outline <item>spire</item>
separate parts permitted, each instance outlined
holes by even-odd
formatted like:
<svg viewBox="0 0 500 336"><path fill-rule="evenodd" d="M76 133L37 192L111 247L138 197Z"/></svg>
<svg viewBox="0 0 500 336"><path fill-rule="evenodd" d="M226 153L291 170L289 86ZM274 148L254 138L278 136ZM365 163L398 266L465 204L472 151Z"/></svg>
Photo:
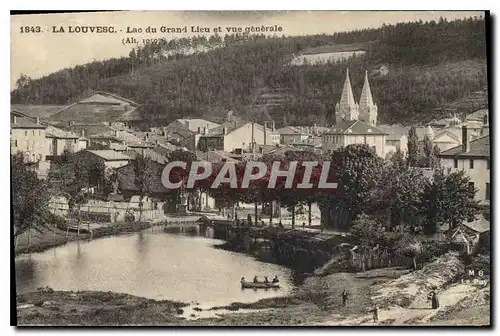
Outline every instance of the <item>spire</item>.
<svg viewBox="0 0 500 336"><path fill-rule="evenodd" d="M347 107L354 106L355 104L354 98L350 81L349 76L349 69L347 69L346 76L340 102L340 105L343 106Z"/></svg>
<svg viewBox="0 0 500 336"><path fill-rule="evenodd" d="M369 72L365 71L365 78L360 99L359 105L361 109L368 107L370 107L374 105L371 91L368 79L368 73Z"/></svg>
<svg viewBox="0 0 500 336"><path fill-rule="evenodd" d="M358 120L359 110L358 104L356 104L354 98L349 77L349 70L347 69L345 82L344 85L340 101L340 103L337 103L335 108L336 118L337 124L342 120Z"/></svg>
<svg viewBox="0 0 500 336"><path fill-rule="evenodd" d="M377 105L374 104L372 95L368 79L368 71L365 71L365 77L364 84L362 90L360 99L359 106L360 119L374 126L376 126L377 121L378 109Z"/></svg>

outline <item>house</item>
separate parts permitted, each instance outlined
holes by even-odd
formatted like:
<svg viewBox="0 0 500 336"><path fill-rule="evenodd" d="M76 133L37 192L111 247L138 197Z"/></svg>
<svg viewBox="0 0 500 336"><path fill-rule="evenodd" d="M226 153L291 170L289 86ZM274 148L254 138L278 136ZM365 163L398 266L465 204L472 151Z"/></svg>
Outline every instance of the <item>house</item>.
<svg viewBox="0 0 500 336"><path fill-rule="evenodd" d="M323 151L328 152L353 144L366 144L375 149L377 155L384 157L386 152L386 133L379 129L363 121L355 120L343 120L337 124L328 132L322 135L322 147Z"/></svg>
<svg viewBox="0 0 500 336"><path fill-rule="evenodd" d="M490 141L489 136L484 136L471 140L467 126L462 126L462 145L441 152L440 159L442 166L446 168L448 172L454 172L460 170L465 171L470 178L470 186L477 189L475 200L489 206L490 198Z"/></svg>
<svg viewBox="0 0 500 336"><path fill-rule="evenodd" d="M450 241L453 245L457 249L469 255L473 254L477 251L481 244L484 244L485 247L489 245L490 235L490 222L485 219L479 219L472 222L465 222L460 224L452 233L450 237Z"/></svg>
<svg viewBox="0 0 500 336"><path fill-rule="evenodd" d="M127 199L129 199L133 196L140 194L139 188L136 184L135 179L134 165L132 163L128 163L116 169L119 192ZM154 161L149 161L152 179L151 186L151 192L150 196L155 199L164 200L168 199L168 195L172 195L171 191L165 188L161 180L161 177L164 165Z"/></svg>
<svg viewBox="0 0 500 336"><path fill-rule="evenodd" d="M409 128L398 125L378 125L377 128L387 134L386 139L386 144L385 149L386 155L389 153L393 153L399 150L404 156L408 150L408 136Z"/></svg>
<svg viewBox="0 0 500 336"><path fill-rule="evenodd" d="M76 124L99 124L104 122L109 123L120 121L135 111L140 105L125 98L110 93L98 91L94 91L90 96L65 107L56 113L50 116L49 123L56 123L73 122Z"/></svg>
<svg viewBox="0 0 500 336"><path fill-rule="evenodd" d="M197 133L196 135L199 150L205 151L216 150L222 150L228 152L232 152L236 150L245 151L255 150L257 145L275 145L279 144L279 135L267 127L267 122L263 126L253 122L238 121L224 123L220 126L209 130L205 129L203 133Z"/></svg>
<svg viewBox="0 0 500 336"><path fill-rule="evenodd" d="M287 145L293 144L296 143L300 143L305 140L309 138L309 134L306 133L302 127L286 126L276 130L276 133L278 133L280 137L280 144Z"/></svg>
<svg viewBox="0 0 500 336"><path fill-rule="evenodd" d="M11 153L14 154L20 152L24 154L25 162L35 163L36 162L44 162L48 154L48 150L46 138L46 131L47 127L40 122L40 118L36 118L36 121L32 121L31 119L16 111L11 111L11 121L10 125L11 129Z"/></svg>
<svg viewBox="0 0 500 336"><path fill-rule="evenodd" d="M83 130L80 136L72 132L63 130L48 124L46 131L46 137L48 152L47 157L52 158L60 155L66 150L72 153L75 153L79 151L87 148L88 144L88 139L84 135Z"/></svg>
<svg viewBox="0 0 500 336"><path fill-rule="evenodd" d="M79 153L83 153L82 155L90 154L96 157L103 162L106 168L118 168L126 165L130 163L131 158L124 154L111 150L86 150Z"/></svg>

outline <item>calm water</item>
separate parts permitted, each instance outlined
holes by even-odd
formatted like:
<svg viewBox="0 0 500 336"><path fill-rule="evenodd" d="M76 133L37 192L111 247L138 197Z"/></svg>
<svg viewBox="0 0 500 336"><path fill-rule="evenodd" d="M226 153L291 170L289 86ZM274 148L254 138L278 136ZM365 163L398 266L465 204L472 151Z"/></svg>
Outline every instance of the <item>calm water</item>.
<svg viewBox="0 0 500 336"><path fill-rule="evenodd" d="M99 239L87 242L74 242L40 253L19 256L16 260L16 281L18 293L35 290L41 286L49 286L56 290L94 290L120 292L155 299L167 299L188 302L198 302L204 305L221 305L233 302L252 302L262 298L286 295L292 290L291 270L278 265L260 262L247 255L212 248L223 241L201 237L170 234L149 231ZM242 290L239 284L240 278L244 276L250 280L255 275L273 277L278 274L282 288L278 290Z"/></svg>

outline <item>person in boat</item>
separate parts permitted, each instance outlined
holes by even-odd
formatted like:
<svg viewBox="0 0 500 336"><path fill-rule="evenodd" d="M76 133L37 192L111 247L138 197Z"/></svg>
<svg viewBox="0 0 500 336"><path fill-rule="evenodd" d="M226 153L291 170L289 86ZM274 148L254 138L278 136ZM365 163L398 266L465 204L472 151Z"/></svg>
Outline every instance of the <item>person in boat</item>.
<svg viewBox="0 0 500 336"><path fill-rule="evenodd" d="M254 276L253 281L254 283L258 283L258 279L257 276Z"/></svg>
<svg viewBox="0 0 500 336"><path fill-rule="evenodd" d="M272 283L278 283L279 281L277 276L275 276L272 281Z"/></svg>
<svg viewBox="0 0 500 336"><path fill-rule="evenodd" d="M269 283L268 277L266 277L268 276L264 277L264 283Z"/></svg>
<svg viewBox="0 0 500 336"><path fill-rule="evenodd" d="M246 282L245 278L243 276L240 281L241 284L242 282L242 284Z"/></svg>

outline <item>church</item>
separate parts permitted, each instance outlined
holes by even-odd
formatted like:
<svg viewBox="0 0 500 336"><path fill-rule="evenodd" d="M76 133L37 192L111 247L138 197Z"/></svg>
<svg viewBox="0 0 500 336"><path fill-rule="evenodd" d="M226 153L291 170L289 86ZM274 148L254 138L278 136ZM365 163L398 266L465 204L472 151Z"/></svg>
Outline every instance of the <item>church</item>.
<svg viewBox="0 0 500 336"><path fill-rule="evenodd" d="M346 76L340 101L335 105L335 114L336 124L327 132L322 136L322 145L323 151L327 152L353 144L366 144L374 148L378 156L384 157L386 153L386 138L387 134L383 131L376 127L378 114L378 107L374 103L368 79L368 71L365 72L365 78L359 102L359 104L355 101L349 76L349 70L347 69Z"/></svg>

